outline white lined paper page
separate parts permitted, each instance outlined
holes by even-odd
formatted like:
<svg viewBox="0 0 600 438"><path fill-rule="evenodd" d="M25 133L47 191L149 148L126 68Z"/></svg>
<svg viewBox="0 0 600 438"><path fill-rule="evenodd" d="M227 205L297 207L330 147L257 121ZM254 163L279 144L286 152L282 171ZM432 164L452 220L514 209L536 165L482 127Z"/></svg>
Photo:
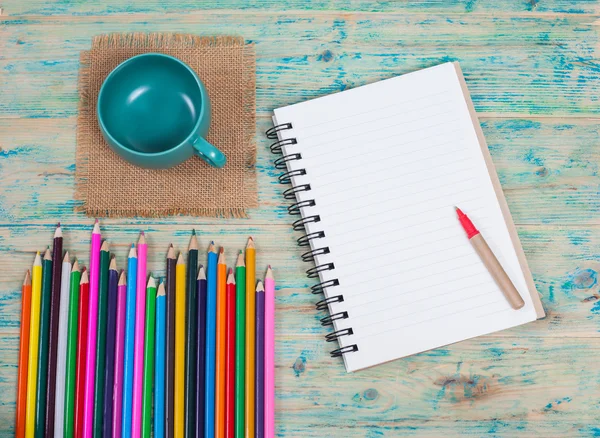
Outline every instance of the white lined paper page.
<svg viewBox="0 0 600 438"><path fill-rule="evenodd" d="M330 305L330 313L347 311L350 318L334 322L334 330L352 327L354 334L340 338L340 346L358 344L359 351L344 355L347 371L353 371L469 338L522 324L536 319L535 309L492 184L454 65L448 63L424 70L276 110L274 119L276 123L292 122L293 129L280 132L280 138L297 138L297 144L284 147L284 154L301 153L302 160L288 162L288 170L305 169L307 174L292 178L293 185L310 184L311 191L297 193L298 201L314 199L316 206L302 209L303 217L318 215L321 221L307 224L307 233L325 231L326 238L311 241L312 248L329 247L330 253L316 257L316 265L334 263L336 269L320 273L321 281L337 278L341 285L326 290L326 296L343 295L344 301ZM526 307L513 311L469 243L456 217L454 205L460 206L476 224L524 299Z"/></svg>

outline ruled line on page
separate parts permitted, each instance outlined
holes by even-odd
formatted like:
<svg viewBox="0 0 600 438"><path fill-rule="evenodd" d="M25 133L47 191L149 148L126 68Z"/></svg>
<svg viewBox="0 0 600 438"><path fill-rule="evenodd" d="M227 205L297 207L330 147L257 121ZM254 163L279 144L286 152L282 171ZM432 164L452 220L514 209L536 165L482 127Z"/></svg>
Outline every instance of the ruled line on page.
<svg viewBox="0 0 600 438"><path fill-rule="evenodd" d="M372 111L382 110L404 105L410 103L417 101L428 99L428 98L441 96L449 92L445 90L440 92L425 96L400 102L395 102L392 104L385 106L377 106L369 110L334 119L329 119L325 121L308 125L303 125L298 127L303 131L309 130L315 127L325 125L329 126L333 123L347 119L353 117L358 117L367 114L374 112Z"/></svg>

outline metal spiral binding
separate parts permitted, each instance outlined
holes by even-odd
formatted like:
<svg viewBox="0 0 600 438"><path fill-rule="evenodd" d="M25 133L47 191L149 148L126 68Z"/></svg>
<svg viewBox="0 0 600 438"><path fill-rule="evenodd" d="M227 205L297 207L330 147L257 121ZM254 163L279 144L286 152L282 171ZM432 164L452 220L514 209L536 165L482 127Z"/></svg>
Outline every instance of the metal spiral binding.
<svg viewBox="0 0 600 438"><path fill-rule="evenodd" d="M283 131L293 129L292 123L284 123L275 126L266 131L267 138L275 141L270 145L270 149L273 154L282 155L274 161L275 169L286 170L290 162L302 160L302 155L296 152L283 154L283 147L293 146L297 144L297 138L282 138L278 135ZM283 191L284 199L297 201L287 208L289 215L300 215L303 208L308 208L316 206L315 199L303 200L298 200L297 193L312 191L310 184L300 184ZM306 168L290 169L278 177L279 183L284 184L290 184L293 178L307 175ZM304 235L297 239L297 243L301 247L311 246L312 241L325 238L325 231L316 231ZM301 259L306 262L314 262L316 257L330 253L330 248L326 245L301 254ZM326 263L312 267L306 271L308 278L318 278L321 272L333 271L335 267L334 263ZM338 279L330 279L321 282L311 287L311 293L316 294L324 293L325 289L336 287L340 284ZM319 215L304 216L293 223L293 229L297 231L304 229L308 223L318 223L321 219ZM333 325L335 321L342 320L349 318L348 311L342 311L327 316L321 319L321 325L326 326ZM316 305L317 310L327 310L331 304L343 302L344 296L340 294L331 296L320 301ZM326 335L327 342L335 341L344 336L354 335L353 328L345 328ZM334 350L330 353L332 357L339 357L345 354L358 351L358 347L355 343Z"/></svg>

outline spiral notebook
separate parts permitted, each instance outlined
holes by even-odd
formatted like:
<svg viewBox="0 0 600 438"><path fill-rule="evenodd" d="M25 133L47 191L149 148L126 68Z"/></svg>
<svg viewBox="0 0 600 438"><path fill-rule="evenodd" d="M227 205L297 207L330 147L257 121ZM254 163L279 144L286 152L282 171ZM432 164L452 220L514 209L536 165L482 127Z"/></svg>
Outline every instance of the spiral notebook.
<svg viewBox="0 0 600 438"><path fill-rule="evenodd" d="M325 294L316 308L330 311L321 321L332 328L326 339L340 343L331 355L343 357L348 372L354 371L459 341L520 325L544 317L544 312L504 197L458 63L447 63L321 98L274 110L274 127L266 134L274 140L271 150L282 155L275 162L276 167L287 171L280 178L281 183L292 183L283 196L295 202L288 207L290 214L299 216L293 228L306 231L298 242L307 249L302 259L314 264L307 272L309 277L319 279L312 292ZM512 309L471 246L456 218L454 205L459 205L477 225L525 301L525 306L519 310Z"/></svg>

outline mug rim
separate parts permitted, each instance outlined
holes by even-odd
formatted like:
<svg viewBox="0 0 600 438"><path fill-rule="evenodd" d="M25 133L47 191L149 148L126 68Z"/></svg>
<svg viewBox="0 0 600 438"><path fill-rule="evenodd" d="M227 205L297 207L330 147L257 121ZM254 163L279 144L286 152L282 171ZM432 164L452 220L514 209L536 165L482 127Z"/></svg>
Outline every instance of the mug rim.
<svg viewBox="0 0 600 438"><path fill-rule="evenodd" d="M109 137L112 142L120 148L131 154L142 157L155 157L168 154L177 149L182 148L185 144L189 143L192 137L196 134L205 115L205 103L208 98L204 87L200 79L196 73L189 65L177 58L166 54L152 52L137 55L124 60L111 71L104 80L102 84L98 95L97 110L97 116L101 129L105 135ZM136 151L125 146L112 135L107 128L102 116L100 105L106 85L121 68L133 60L145 57L160 57L175 61L184 67L192 76L196 82L202 99L202 103L198 117L196 122L190 133L178 144L165 151L148 153Z"/></svg>

